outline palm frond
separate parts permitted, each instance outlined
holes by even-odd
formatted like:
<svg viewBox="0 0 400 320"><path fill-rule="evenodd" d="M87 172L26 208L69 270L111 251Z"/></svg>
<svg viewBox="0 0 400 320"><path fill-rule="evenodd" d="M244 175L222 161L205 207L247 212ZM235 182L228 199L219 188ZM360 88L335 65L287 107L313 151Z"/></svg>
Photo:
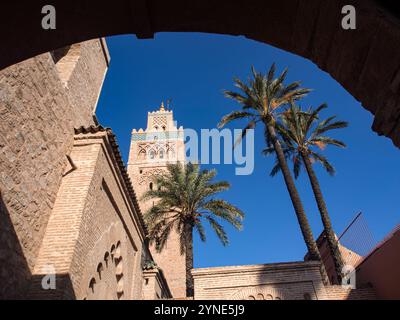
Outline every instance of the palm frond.
<svg viewBox="0 0 400 320"><path fill-rule="evenodd" d="M322 104L317 108L313 111L310 107L310 110L306 113L308 113L307 119L308 117L307 123L306 121L305 131L308 133L311 128L312 125L319 117L320 112L325 109L329 107L328 106L327 104Z"/></svg>
<svg viewBox="0 0 400 320"><path fill-rule="evenodd" d="M270 155L275 154L275 148L272 146L265 148L262 152L265 156L269 156Z"/></svg>
<svg viewBox="0 0 400 320"><path fill-rule="evenodd" d="M206 219L209 221L210 225L217 235L223 245L226 246L229 244L229 241L226 233L224 229L214 218L210 216L206 216Z"/></svg>
<svg viewBox="0 0 400 320"><path fill-rule="evenodd" d="M271 178L272 177L274 177L281 171L281 167L279 161L277 160L274 165L270 173Z"/></svg>
<svg viewBox="0 0 400 320"><path fill-rule="evenodd" d="M339 140L328 137L320 136L319 136L310 141L313 143L316 142L321 142L327 145L331 145L343 148L347 147L345 146L347 145L343 142Z"/></svg>
<svg viewBox="0 0 400 320"><path fill-rule="evenodd" d="M254 121L250 121L247 125L242 131L242 133L240 137L235 141L233 148L236 148L243 140L247 134L248 134L249 130L254 129L256 127L257 121L253 120Z"/></svg>
<svg viewBox="0 0 400 320"><path fill-rule="evenodd" d="M312 158L314 158L314 160L320 162L324 168L331 176L335 175L336 172L334 168L330 163L327 158L316 152L312 151L311 154Z"/></svg>
<svg viewBox="0 0 400 320"><path fill-rule="evenodd" d="M199 222L195 224L195 228L197 231L202 242L206 242L206 235L204 227L201 223L202 222Z"/></svg>
<svg viewBox="0 0 400 320"><path fill-rule="evenodd" d="M185 242L187 238L185 233L189 228L197 231L202 241L206 241L206 236L205 231L201 223L202 218L208 220L220 239L225 245L228 243L227 236L222 227L214 218L217 218L230 224L240 230L242 226L242 221L244 214L241 210L229 203L223 200L215 200L213 197L223 191L229 189L230 185L227 181L213 182L216 175L216 170L204 170L200 171L200 166L195 164L189 163L184 165L179 163L168 165L166 171L153 179L158 185L163 187L158 190L150 190L146 192L143 198L147 201L154 200L154 204L144 215L145 221L149 230L149 238L151 243L156 243L156 249L159 251L163 250L172 230L176 230L180 238L180 248L184 251L186 246Z"/></svg>
<svg viewBox="0 0 400 320"><path fill-rule="evenodd" d="M247 118L255 119L256 117L253 113L242 111L235 111L223 117L219 124L218 123L218 128L222 128L229 123L235 120L237 120Z"/></svg>
<svg viewBox="0 0 400 320"><path fill-rule="evenodd" d="M229 222L236 227L241 227L241 222L244 218L244 213L240 209L225 201L221 200L214 199L209 201L205 204L202 207L210 212L215 215Z"/></svg>
<svg viewBox="0 0 400 320"><path fill-rule="evenodd" d="M291 83L287 86L283 85L288 73L288 69L285 69L276 79L275 76L276 67L274 63L265 75L259 72L253 67L251 69L251 78L245 83L236 77L233 82L240 92L228 91L224 91L225 96L238 102L242 107L242 111L227 115L221 120L220 125L221 126L232 120L242 117L250 117L246 114L239 113L250 109L254 111L253 116L253 121L263 120L268 121L275 117L279 117L278 109L283 106L289 103L300 99L310 92L310 89L300 88L300 82Z"/></svg>
<svg viewBox="0 0 400 320"><path fill-rule="evenodd" d="M315 151L311 150L313 146L323 150L329 145L337 146L342 148L346 146L344 142L330 137L324 136L322 134L334 129L338 129L347 127L349 123L342 121L335 121L336 116L333 116L319 122L320 113L328 107L325 103L314 109L311 107L306 110L303 110L293 102L291 102L289 108L281 114L280 121L276 123L275 127L283 146L287 154L292 154L293 168L296 179L299 175L303 164L301 153L303 152L310 153L313 160L321 163L329 174L333 175L335 171L333 167L326 158ZM276 174L278 168L273 168L275 169L272 173ZM271 149L267 151L273 151Z"/></svg>
<svg viewBox="0 0 400 320"><path fill-rule="evenodd" d="M303 163L300 155L295 155L293 158L293 170L295 178L296 179L298 179L301 170L302 164Z"/></svg>
<svg viewBox="0 0 400 320"><path fill-rule="evenodd" d="M320 127L315 130L315 136L318 136L323 134L331 130L339 129L348 127L348 122L342 121L336 121L338 122L330 123L328 124Z"/></svg>

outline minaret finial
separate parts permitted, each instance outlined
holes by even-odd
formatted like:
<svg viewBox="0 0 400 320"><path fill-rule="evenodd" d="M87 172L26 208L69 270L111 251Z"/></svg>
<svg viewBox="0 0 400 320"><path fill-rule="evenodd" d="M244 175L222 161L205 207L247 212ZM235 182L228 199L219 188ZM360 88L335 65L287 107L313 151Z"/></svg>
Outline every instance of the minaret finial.
<svg viewBox="0 0 400 320"><path fill-rule="evenodd" d="M166 111L165 110L164 102L161 103L160 111L162 112Z"/></svg>

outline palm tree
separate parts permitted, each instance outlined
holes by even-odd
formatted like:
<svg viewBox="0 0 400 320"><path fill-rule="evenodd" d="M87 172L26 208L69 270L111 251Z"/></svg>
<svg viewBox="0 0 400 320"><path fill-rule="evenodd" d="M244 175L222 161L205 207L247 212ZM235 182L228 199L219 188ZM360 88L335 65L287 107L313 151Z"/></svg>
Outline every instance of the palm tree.
<svg viewBox="0 0 400 320"><path fill-rule="evenodd" d="M326 136L327 132L333 130L347 127L349 123L341 121L335 121L336 116L332 116L325 120L319 122L319 116L321 111L327 108L326 103L314 110L310 107L307 111L303 111L297 106L291 103L291 107L286 112L282 114L281 121L277 126L277 130L283 141L283 147L286 157L292 159L295 178L298 179L302 165L305 166L324 227L324 231L331 254L333 259L338 280L341 284L342 275L342 271L344 264L333 229L325 201L316 175L313 169L313 163L317 162L321 163L325 170L331 175L335 175L335 170L326 157L325 157L314 149L324 150L327 145L331 145L344 148L346 145L341 141ZM270 175L275 175L282 169L278 160ZM263 152L266 154L274 153L274 149L270 147Z"/></svg>
<svg viewBox="0 0 400 320"><path fill-rule="evenodd" d="M282 108L293 101L299 100L308 94L312 90L301 88L299 82L292 83L286 86L284 82L288 72L286 68L279 77L275 78L275 64L273 64L266 75L257 72L253 66L252 71L252 78L248 79L249 85L245 84L238 77L234 81L236 87L242 92L225 91L225 96L234 100L242 105L242 109L231 113L223 117L219 125L220 129L233 120L246 119L249 121L243 132L244 137L248 129L255 128L257 123L262 123L264 126L264 130L267 146L273 146L282 170L283 175L301 230L304 239L308 250L310 260L321 260L319 252L315 241L299 195L292 176L286 161L286 157L276 134L276 120Z"/></svg>
<svg viewBox="0 0 400 320"><path fill-rule="evenodd" d="M180 237L180 246L181 254L186 254L186 291L187 297L192 297L194 293L193 280L191 273L193 266L193 230L197 231L202 242L206 241L206 235L202 221L207 221L211 226L224 246L228 245L229 241L225 230L218 220L228 222L237 229L241 231L244 213L238 208L223 200L214 198L217 194L230 188L230 184L224 181L220 182L212 182L217 173L214 171L200 170L199 166L190 163L185 165L179 164L169 164L165 173L154 176L154 183L158 186L157 190L150 190L143 197L144 201L156 199L156 203L145 215L145 220L148 226L150 243L154 243L158 252L162 251L170 235L171 231L175 229Z"/></svg>

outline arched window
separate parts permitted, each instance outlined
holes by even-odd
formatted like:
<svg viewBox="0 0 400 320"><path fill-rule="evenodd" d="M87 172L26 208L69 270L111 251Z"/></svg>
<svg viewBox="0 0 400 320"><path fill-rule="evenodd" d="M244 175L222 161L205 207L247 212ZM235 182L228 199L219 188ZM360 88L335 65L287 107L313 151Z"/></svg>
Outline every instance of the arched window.
<svg viewBox="0 0 400 320"><path fill-rule="evenodd" d="M151 150L149 154L150 158L151 159L155 159L155 151L153 150Z"/></svg>
<svg viewBox="0 0 400 320"><path fill-rule="evenodd" d="M260 293L258 294L257 295L256 299L259 300L265 300L264 295Z"/></svg>
<svg viewBox="0 0 400 320"><path fill-rule="evenodd" d="M89 283L89 287L92 291L92 293L94 293L94 289L96 282L95 278L92 278Z"/></svg>
<svg viewBox="0 0 400 320"><path fill-rule="evenodd" d="M115 245L112 245L110 252L111 254L111 260L115 259L114 258L115 250Z"/></svg>
<svg viewBox="0 0 400 320"><path fill-rule="evenodd" d="M139 160L145 160L146 158L146 152L145 150L141 150L139 153L139 157L138 155Z"/></svg>
<svg viewBox="0 0 400 320"><path fill-rule="evenodd" d="M153 191L153 183L151 182L149 186L150 190Z"/></svg>
<svg viewBox="0 0 400 320"><path fill-rule="evenodd" d="M166 126L162 126L163 131L166 131Z"/></svg>
<svg viewBox="0 0 400 320"><path fill-rule="evenodd" d="M101 278L101 274L103 270L104 270L103 265L104 264L100 263L97 268L97 271L99 275L100 280Z"/></svg>
<svg viewBox="0 0 400 320"><path fill-rule="evenodd" d="M173 148L169 148L167 152L167 155L168 159L172 159L175 158L175 152Z"/></svg>
<svg viewBox="0 0 400 320"><path fill-rule="evenodd" d="M108 267L108 263L110 256L109 252L106 252L104 258L105 264L106 262L106 267Z"/></svg>
<svg viewBox="0 0 400 320"><path fill-rule="evenodd" d="M159 153L159 157L160 159L164 159L164 153L165 155L164 150L160 150Z"/></svg>
<svg viewBox="0 0 400 320"><path fill-rule="evenodd" d="M115 253L114 255L115 259L120 259L121 257L121 243L119 240L116 247Z"/></svg>

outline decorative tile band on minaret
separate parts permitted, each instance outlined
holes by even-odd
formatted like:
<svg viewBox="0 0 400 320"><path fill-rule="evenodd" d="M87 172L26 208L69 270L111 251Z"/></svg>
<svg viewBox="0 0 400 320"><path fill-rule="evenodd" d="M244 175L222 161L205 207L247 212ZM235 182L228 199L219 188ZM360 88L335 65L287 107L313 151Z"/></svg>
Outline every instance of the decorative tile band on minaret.
<svg viewBox="0 0 400 320"><path fill-rule="evenodd" d="M153 167L156 161L160 167L165 167L167 163L185 162L184 137L184 131L183 127L178 128L173 116L173 112L165 110L164 104L162 103L159 111L148 112L147 126L146 130L141 129L132 131L131 147L128 165L128 169L135 175L139 164L146 167L150 162Z"/></svg>

